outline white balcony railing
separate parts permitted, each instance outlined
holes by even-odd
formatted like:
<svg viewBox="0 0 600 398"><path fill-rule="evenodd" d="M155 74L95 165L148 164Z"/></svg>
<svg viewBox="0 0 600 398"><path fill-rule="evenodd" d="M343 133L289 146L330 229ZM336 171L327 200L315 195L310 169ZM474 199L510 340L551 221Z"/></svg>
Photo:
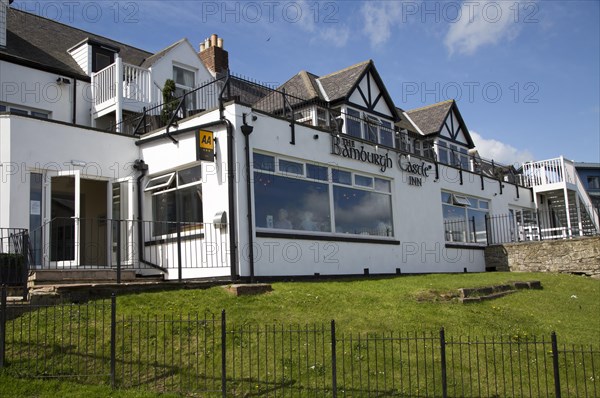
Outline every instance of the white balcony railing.
<svg viewBox="0 0 600 398"><path fill-rule="evenodd" d="M92 83L95 107L99 108L105 105L109 106L118 102L127 103L139 103L148 104L152 102L152 97L151 74L150 70L121 62L121 58L117 58L115 62L107 67L97 72L92 74Z"/></svg>
<svg viewBox="0 0 600 398"><path fill-rule="evenodd" d="M523 164L523 182L526 187L530 187L565 182L565 165L564 158L558 158L534 162L528 162Z"/></svg>
<svg viewBox="0 0 600 398"><path fill-rule="evenodd" d="M116 95L116 89L117 85L115 76L116 72L116 64L114 63L107 67L93 74L92 75L92 86L94 90L94 104L97 106L111 100L115 99Z"/></svg>
<svg viewBox="0 0 600 398"><path fill-rule="evenodd" d="M123 99L144 103L148 103L152 102L151 93L151 75L150 70L127 64L123 64L123 74L124 78L123 85Z"/></svg>

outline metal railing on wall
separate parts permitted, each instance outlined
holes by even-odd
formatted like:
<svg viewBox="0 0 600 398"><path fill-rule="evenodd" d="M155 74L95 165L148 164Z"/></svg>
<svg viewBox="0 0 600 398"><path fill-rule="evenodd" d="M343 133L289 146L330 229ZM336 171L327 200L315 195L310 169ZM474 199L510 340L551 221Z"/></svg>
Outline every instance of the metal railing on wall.
<svg viewBox="0 0 600 398"><path fill-rule="evenodd" d="M54 306L33 306L33 311L17 316L6 300L6 289L2 289L0 312L0 368L4 374L19 377L52 378L162 392L199 393L222 397L263 396L299 397L312 396L348 397L363 396L464 397L597 397L600 392L600 348L592 345L560 344L556 334L538 337L521 334L490 336L448 335L444 329L427 331L371 333L345 333L334 320L330 324L290 325L277 324L267 325L227 323L226 313L143 315L121 314L115 296L105 301Z"/></svg>
<svg viewBox="0 0 600 398"><path fill-rule="evenodd" d="M22 297L27 297L27 281L29 270L30 259L29 244L29 235L27 229L17 228L0 228L0 285L10 286L12 290L21 290Z"/></svg>
<svg viewBox="0 0 600 398"><path fill-rule="evenodd" d="M182 279L184 271L193 269L224 268L229 267L227 254L229 250L228 225L199 222L173 222L80 218L55 218L43 224L37 231L32 231L30 243L32 258L37 260L31 265L31 269L114 269L117 273L117 281L120 282L120 270L133 270L140 271L154 269L158 271L176 273L178 279Z"/></svg>

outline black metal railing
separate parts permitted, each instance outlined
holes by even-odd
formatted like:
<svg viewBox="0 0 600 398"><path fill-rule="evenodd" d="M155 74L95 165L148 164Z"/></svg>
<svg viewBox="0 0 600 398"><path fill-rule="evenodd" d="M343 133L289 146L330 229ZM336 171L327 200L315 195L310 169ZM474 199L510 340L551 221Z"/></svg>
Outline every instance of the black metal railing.
<svg viewBox="0 0 600 398"><path fill-rule="evenodd" d="M183 275L196 269L219 268L228 268L229 241L227 224L188 222L171 222L81 218L56 218L44 224L37 230L32 232L30 244L33 259L38 259L31 265L37 269L64 269L68 268L87 269L114 269L119 276L121 270L133 270L137 271L153 269L163 272L169 272L181 279L185 277L201 277L201 275Z"/></svg>
<svg viewBox="0 0 600 398"><path fill-rule="evenodd" d="M20 295L27 296L27 281L30 261L29 242L29 235L27 229L17 228L0 228L0 285L10 286L12 290L22 290Z"/></svg>
<svg viewBox="0 0 600 398"><path fill-rule="evenodd" d="M18 315L18 308L8 305L3 287L0 309L0 372L17 377L58 378L84 383L105 384L118 388L133 388L150 391L164 391L227 397L258 396L303 397L408 396L417 397L597 397L600 392L600 350L598 346L559 344L556 335L537 337L523 333L482 337L447 334L443 328L437 331L366 333L344 333L338 324L284 325L230 324L223 310L220 316L213 313L176 315L176 309L167 315L149 314L124 315L119 312L116 299L84 304L67 304L55 306L32 305L31 311Z"/></svg>
<svg viewBox="0 0 600 398"><path fill-rule="evenodd" d="M470 217L467 219L444 219L444 229L445 241L448 243L469 243L486 245L488 241L487 236L487 229L483 226L478 224L475 217Z"/></svg>
<svg viewBox="0 0 600 398"><path fill-rule="evenodd" d="M292 128L292 143L295 139L294 124L304 124L327 130L338 134L344 132L350 137L370 142L420 157L425 160L437 162L463 170L481 174L500 181L519 185L523 185L519 165L504 165L458 148L434 143L432 139L399 129L395 126L386 126L379 120L344 113L338 108L331 108L327 102L316 97L304 98L301 90L277 88L243 77L230 74L205 82L179 96L172 95L172 100L166 103L162 100L152 106L143 108L140 112L128 112L121 123L110 126L108 131L131 135L139 135L163 128L177 125L178 121L208 110L224 109L224 104L230 100L270 115L290 120Z"/></svg>

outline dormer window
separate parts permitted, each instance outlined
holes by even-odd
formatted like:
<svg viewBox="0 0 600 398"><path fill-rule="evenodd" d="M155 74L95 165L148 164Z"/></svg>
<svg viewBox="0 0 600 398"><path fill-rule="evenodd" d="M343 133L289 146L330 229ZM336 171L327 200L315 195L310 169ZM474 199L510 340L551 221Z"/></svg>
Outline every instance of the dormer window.
<svg viewBox="0 0 600 398"><path fill-rule="evenodd" d="M114 50L104 46L92 45L92 72L97 72L109 66L114 63L115 55L116 52Z"/></svg>
<svg viewBox="0 0 600 398"><path fill-rule="evenodd" d="M390 121L373 116L373 115L350 108L346 108L345 125L346 134L354 137L364 139L379 144L394 148L394 132L392 124Z"/></svg>

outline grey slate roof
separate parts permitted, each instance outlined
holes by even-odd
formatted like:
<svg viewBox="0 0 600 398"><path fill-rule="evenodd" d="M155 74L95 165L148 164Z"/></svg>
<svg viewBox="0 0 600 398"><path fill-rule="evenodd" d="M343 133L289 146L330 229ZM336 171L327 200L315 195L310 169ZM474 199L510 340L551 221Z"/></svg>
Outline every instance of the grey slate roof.
<svg viewBox="0 0 600 398"><path fill-rule="evenodd" d="M279 93L284 89L286 93L305 101L291 99L292 102L300 102L316 100L331 102L342 100L348 97L356 86L367 69L373 65L373 60L367 60L343 69L321 77L306 71L301 71L276 89ZM252 105L256 108L262 109L278 101L273 98L279 96L278 92L274 92ZM389 98L384 86L383 88L385 98ZM391 107L393 113L396 107ZM391 97L388 102L392 104Z"/></svg>
<svg viewBox="0 0 600 398"><path fill-rule="evenodd" d="M280 91L284 90L287 94L307 100L316 99L324 99L318 87L318 76L305 71L301 71L295 75L276 90Z"/></svg>
<svg viewBox="0 0 600 398"><path fill-rule="evenodd" d="M332 102L345 97L350 94L350 90L354 87L358 80L366 69L368 68L372 61L368 60L319 78L318 80L326 93L328 101Z"/></svg>
<svg viewBox="0 0 600 398"><path fill-rule="evenodd" d="M418 128L404 115L405 111L402 109L397 107L396 110L397 114L401 117L399 121L395 123L400 129L405 129L410 132L420 135L419 131L418 133Z"/></svg>
<svg viewBox="0 0 600 398"><path fill-rule="evenodd" d="M13 8L9 8L7 15L7 46L0 49L0 59L4 59L38 68L49 69L67 75L87 79L84 72L67 51L77 44L87 39L121 49L119 53L124 62L140 66L144 60L152 55L152 53L88 32L48 19Z"/></svg>
<svg viewBox="0 0 600 398"><path fill-rule="evenodd" d="M412 120L420 129L425 135L434 134L438 133L440 131L448 113L454 103L454 100L448 100L442 102L411 110L406 112Z"/></svg>

